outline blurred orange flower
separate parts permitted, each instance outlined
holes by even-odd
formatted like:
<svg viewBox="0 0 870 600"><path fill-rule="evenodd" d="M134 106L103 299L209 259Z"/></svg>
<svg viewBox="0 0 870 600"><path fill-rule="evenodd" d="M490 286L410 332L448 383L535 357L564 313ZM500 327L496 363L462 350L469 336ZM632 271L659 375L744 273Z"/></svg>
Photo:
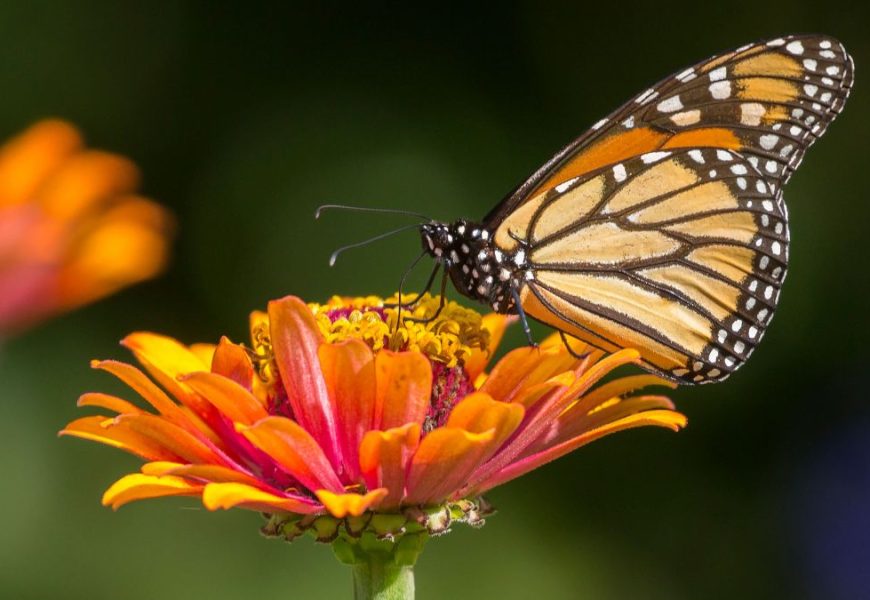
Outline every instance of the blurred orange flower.
<svg viewBox="0 0 870 600"><path fill-rule="evenodd" d="M120 398L100 393L84 393L78 404L112 411L116 416L89 416L73 421L61 432L123 449L147 460L140 472L123 477L105 492L102 503L117 508L135 499L182 495L200 497L208 509L239 507L275 514L357 516L369 511L394 513L468 500L603 436L629 428L652 424L678 431L687 422L666 397L629 394L648 385L673 385L652 375L626 376L594 387L617 367L638 361L639 353L627 349L607 356L591 348L582 360L568 352L557 336L538 346L509 351L486 375L484 369L510 318L500 315L482 316L451 301L437 314L438 299L426 295L396 328L396 311L378 298L335 298L323 305L309 305L294 296L270 302L268 312L251 315L252 347L235 344L225 338L217 345L185 346L172 339L149 333L135 333L123 340L152 378L130 365L114 361L95 362L92 366L112 373L136 391L151 407L148 411Z"/></svg>
<svg viewBox="0 0 870 600"><path fill-rule="evenodd" d="M58 312L69 310L112 293L125 286L154 276L165 266L168 249L167 233L171 225L170 214L160 206L133 193L139 182L139 173L134 164L122 156L85 148L80 133L71 125L61 120L43 120L0 147L0 336L16 331Z"/></svg>

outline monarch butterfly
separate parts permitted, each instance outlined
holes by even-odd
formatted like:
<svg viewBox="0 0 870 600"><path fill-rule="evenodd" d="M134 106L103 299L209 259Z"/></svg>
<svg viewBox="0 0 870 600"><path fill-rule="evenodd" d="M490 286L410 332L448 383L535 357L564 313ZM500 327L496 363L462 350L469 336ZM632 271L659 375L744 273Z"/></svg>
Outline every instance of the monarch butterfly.
<svg viewBox="0 0 870 600"><path fill-rule="evenodd" d="M428 222L418 225L425 250L445 272L459 292L502 313L519 313L528 335L527 315L607 352L630 346L639 350L644 368L681 383L705 383L723 380L745 362L762 337L777 305L788 261L788 217L781 190L811 145L842 109L853 82L853 61L839 42L823 35L788 36L745 46L697 64L648 88L565 147L503 199L482 221Z"/></svg>

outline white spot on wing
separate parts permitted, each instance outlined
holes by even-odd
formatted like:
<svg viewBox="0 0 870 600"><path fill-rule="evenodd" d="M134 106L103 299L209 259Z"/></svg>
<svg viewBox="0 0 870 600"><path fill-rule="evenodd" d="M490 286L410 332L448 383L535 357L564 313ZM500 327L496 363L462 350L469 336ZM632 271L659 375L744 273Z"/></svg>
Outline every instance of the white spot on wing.
<svg viewBox="0 0 870 600"><path fill-rule="evenodd" d="M577 179L576 177L555 186L556 192L561 193L570 187Z"/></svg>
<svg viewBox="0 0 870 600"><path fill-rule="evenodd" d="M643 104L653 99L658 96L658 92L651 88L644 92L636 99L636 103Z"/></svg>
<svg viewBox="0 0 870 600"><path fill-rule="evenodd" d="M658 103L657 108L660 112L664 112L667 113L679 111L684 107L680 99L679 95L665 99Z"/></svg>
<svg viewBox="0 0 870 600"><path fill-rule="evenodd" d="M720 100L729 98L731 94L731 82L726 80L727 81L718 81L709 85L709 91L714 99Z"/></svg>
<svg viewBox="0 0 870 600"><path fill-rule="evenodd" d="M621 182L625 180L627 176L626 168L621 163L614 166L612 170L615 178L617 182Z"/></svg>
<svg viewBox="0 0 870 600"><path fill-rule="evenodd" d="M676 79L682 82L686 82L695 79L696 75L693 68L689 68L684 71L676 75Z"/></svg>
<svg viewBox="0 0 870 600"><path fill-rule="evenodd" d="M713 82L724 80L727 74L727 70L725 66L715 69L709 73L709 78L712 83Z"/></svg>
<svg viewBox="0 0 870 600"><path fill-rule="evenodd" d="M701 113L702 112L698 109L680 112L670 117L671 121L677 125L682 127L693 125L700 121Z"/></svg>
<svg viewBox="0 0 870 600"><path fill-rule="evenodd" d="M646 164L650 164L658 161L669 156L672 153L665 151L657 151L651 152L641 155L641 160Z"/></svg>
<svg viewBox="0 0 870 600"><path fill-rule="evenodd" d="M799 40L796 40L791 42L786 46L786 50L792 54L796 55L800 55L804 53L804 48L802 44Z"/></svg>
<svg viewBox="0 0 870 600"><path fill-rule="evenodd" d="M763 105L759 103L743 103L741 106L741 123L750 126L759 126L761 123L761 119L764 115L766 111Z"/></svg>
<svg viewBox="0 0 870 600"><path fill-rule="evenodd" d="M775 147L779 137L774 134L767 134L761 136L759 141L762 148L766 150L771 150Z"/></svg>

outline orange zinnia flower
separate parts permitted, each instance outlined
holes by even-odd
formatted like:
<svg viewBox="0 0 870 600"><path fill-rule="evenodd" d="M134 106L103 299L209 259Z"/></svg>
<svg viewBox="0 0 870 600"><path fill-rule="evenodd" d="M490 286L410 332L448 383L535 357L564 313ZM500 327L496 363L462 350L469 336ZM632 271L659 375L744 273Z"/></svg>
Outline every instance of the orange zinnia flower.
<svg viewBox="0 0 870 600"><path fill-rule="evenodd" d="M80 134L68 122L47 120L36 124L0 148L0 338L50 315L88 303L130 284L154 276L165 265L170 217L164 209L152 202L134 194L140 177L134 164L121 156L84 148Z"/></svg>
<svg viewBox="0 0 870 600"><path fill-rule="evenodd" d="M274 515L267 531L292 538L322 514L344 522L368 512L409 516L432 531L454 519L473 520L481 515L481 494L607 434L646 424L679 430L687 421L666 398L654 395L625 396L647 385L672 385L652 375L627 376L593 387L617 367L638 361L638 353L627 349L607 356L596 350L578 360L556 338L508 352L486 375L483 370L509 319L500 315L483 316L450 302L436 317L438 299L426 295L396 328L396 311L377 298L334 299L324 305L309 305L294 296L270 302L268 312L252 314L252 347L235 344L224 338L216 345L185 346L170 338L138 332L122 340L152 377L129 365L114 361L97 361L92 366L112 373L133 388L149 405L149 411L116 397L98 393L83 394L78 404L110 410L118 416L88 416L72 422L61 432L118 447L147 460L140 472L123 477L105 492L102 503L116 508L136 499L182 495L200 497L208 509L241 507ZM331 541L337 532L319 522L317 536ZM433 521L433 509L447 511Z"/></svg>

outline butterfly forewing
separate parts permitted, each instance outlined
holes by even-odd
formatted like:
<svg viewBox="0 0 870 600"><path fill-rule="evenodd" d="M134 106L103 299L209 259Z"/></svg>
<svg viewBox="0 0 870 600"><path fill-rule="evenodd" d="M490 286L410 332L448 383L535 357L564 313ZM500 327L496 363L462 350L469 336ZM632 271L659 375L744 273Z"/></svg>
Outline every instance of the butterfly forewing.
<svg viewBox="0 0 870 600"><path fill-rule="evenodd" d="M497 223L537 194L594 169L652 151L702 147L730 149L741 153L777 187L785 182L799 163L809 145L819 137L842 109L853 82L853 61L838 41L826 36L805 35L785 37L749 45L702 62L665 79L635 97L562 150L515 190L486 217L484 223Z"/></svg>

